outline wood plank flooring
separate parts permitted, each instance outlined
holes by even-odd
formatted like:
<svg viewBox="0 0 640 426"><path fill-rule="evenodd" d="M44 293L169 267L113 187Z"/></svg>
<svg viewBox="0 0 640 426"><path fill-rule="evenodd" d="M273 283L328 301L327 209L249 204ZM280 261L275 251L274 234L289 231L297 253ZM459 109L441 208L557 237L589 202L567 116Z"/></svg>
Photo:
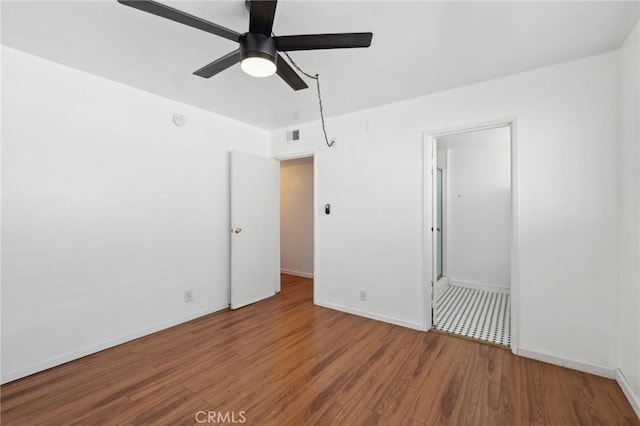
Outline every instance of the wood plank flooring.
<svg viewBox="0 0 640 426"><path fill-rule="evenodd" d="M199 424L209 413L217 424L245 420L245 424L426 425L449 424L489 425L640 425L615 381L511 355L507 350L438 333L424 333L330 310L312 305L312 280L284 275L281 295L236 311L224 311L195 320L2 386L0 392L2 425L46 425Z"/></svg>

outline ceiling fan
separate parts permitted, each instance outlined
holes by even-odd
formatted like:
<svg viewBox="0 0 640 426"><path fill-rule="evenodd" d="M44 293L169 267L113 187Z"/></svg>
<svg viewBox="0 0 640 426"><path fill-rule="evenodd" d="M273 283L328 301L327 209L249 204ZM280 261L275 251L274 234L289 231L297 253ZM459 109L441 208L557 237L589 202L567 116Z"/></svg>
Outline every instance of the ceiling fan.
<svg viewBox="0 0 640 426"><path fill-rule="evenodd" d="M266 77L277 73L295 91L309 87L289 65L278 52L305 50L347 48L370 47L373 33L350 33L274 36L272 30L277 1L259 0L247 0L250 16L249 31L243 34L151 0L117 0L122 4L189 26L193 27L239 43L239 48L192 73L200 77L209 78L241 61L241 67L246 73L256 77Z"/></svg>

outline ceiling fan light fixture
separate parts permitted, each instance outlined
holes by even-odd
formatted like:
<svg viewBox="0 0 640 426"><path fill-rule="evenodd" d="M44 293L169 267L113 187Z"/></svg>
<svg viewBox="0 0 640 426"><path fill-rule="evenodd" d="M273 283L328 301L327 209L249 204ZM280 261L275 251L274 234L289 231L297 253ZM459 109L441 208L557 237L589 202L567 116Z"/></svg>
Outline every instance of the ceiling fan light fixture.
<svg viewBox="0 0 640 426"><path fill-rule="evenodd" d="M270 59L265 57L259 56L249 56L244 58L241 62L241 67L244 72L252 76L261 78L268 77L272 75L276 72L276 64Z"/></svg>
<svg viewBox="0 0 640 426"><path fill-rule="evenodd" d="M273 38L260 34L246 33L240 37L239 44L240 42L241 63L241 67L244 72L255 77L267 77L273 75L277 69L276 63L277 51L277 47Z"/></svg>

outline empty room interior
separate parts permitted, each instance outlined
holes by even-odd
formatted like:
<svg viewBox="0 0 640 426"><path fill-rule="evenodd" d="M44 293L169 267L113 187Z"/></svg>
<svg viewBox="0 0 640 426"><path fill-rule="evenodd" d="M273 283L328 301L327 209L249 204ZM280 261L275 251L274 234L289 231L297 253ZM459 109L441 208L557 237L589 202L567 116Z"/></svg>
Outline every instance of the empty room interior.
<svg viewBox="0 0 640 426"><path fill-rule="evenodd" d="M640 425L640 1L463 2L451 1L138 0L4 1L0 1L1 156L1 257L0 422L4 425L242 424L409 425Z"/></svg>

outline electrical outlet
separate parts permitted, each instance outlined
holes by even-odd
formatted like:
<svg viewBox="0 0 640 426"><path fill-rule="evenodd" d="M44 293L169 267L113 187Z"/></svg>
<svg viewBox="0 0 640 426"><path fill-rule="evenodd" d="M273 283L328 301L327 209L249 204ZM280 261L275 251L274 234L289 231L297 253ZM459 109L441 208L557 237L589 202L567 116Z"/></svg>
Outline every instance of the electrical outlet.
<svg viewBox="0 0 640 426"><path fill-rule="evenodd" d="M366 301L367 299L367 294L366 290L361 289L360 292L360 301Z"/></svg>
<svg viewBox="0 0 640 426"><path fill-rule="evenodd" d="M186 290L184 293L184 299L185 303L189 303L193 301L193 290L189 289L191 290Z"/></svg>

